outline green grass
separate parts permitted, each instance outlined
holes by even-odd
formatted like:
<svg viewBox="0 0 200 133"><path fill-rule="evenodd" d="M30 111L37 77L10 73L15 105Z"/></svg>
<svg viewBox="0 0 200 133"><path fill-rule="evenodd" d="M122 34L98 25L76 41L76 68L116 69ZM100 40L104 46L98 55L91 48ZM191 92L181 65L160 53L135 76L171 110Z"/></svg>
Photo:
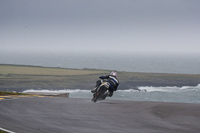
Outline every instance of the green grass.
<svg viewBox="0 0 200 133"><path fill-rule="evenodd" d="M82 70L78 69L70 69L54 68L42 67L28 66L6 65L0 65L0 74L6 76L17 74L24 75L48 75L59 76L76 75L85 75L92 74L103 73L106 71L102 70L92 70L86 69Z"/></svg>
<svg viewBox="0 0 200 133"><path fill-rule="evenodd" d="M27 94L15 92L10 92L4 91L0 91L0 96L7 95L27 95Z"/></svg>
<svg viewBox="0 0 200 133"><path fill-rule="evenodd" d="M52 89L56 88L59 89L70 88L74 88L83 86L87 86L89 84L97 82L94 80L98 79L99 74L100 75L108 74L110 72L106 70L82 69L70 69L56 68L42 67L30 66L10 65L0 65L0 89L9 89L11 88L15 89L22 88L30 89L45 88Z"/></svg>
<svg viewBox="0 0 200 133"><path fill-rule="evenodd" d="M0 133L7 133L5 131L1 131L0 129Z"/></svg>
<svg viewBox="0 0 200 133"><path fill-rule="evenodd" d="M99 76L109 74L110 70L82 69L72 69L60 68L42 67L34 66L12 65L0 65L0 90L13 90L18 91L26 89L36 89L40 88L45 89L73 89L77 88L84 89L90 89L94 87L95 83ZM188 74L152 73L125 72L120 71L118 74L118 79L120 80L120 84L119 88L123 89L132 86L151 85L149 86L160 85L180 85L178 86L185 85L197 85L200 81L200 74Z"/></svg>

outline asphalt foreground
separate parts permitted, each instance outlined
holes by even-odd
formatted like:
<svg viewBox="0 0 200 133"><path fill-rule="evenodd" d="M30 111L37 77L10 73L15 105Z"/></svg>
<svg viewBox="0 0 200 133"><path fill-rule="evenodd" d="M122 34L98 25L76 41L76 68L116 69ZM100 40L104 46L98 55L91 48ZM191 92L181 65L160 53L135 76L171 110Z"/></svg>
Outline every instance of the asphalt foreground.
<svg viewBox="0 0 200 133"><path fill-rule="evenodd" d="M60 98L50 97L35 97L33 98L24 98L8 100L4 100L0 101L0 128L6 129L16 133L199 133L200 129L200 104L171 103L157 102L146 102L130 101L106 100L98 103L94 103L89 99Z"/></svg>

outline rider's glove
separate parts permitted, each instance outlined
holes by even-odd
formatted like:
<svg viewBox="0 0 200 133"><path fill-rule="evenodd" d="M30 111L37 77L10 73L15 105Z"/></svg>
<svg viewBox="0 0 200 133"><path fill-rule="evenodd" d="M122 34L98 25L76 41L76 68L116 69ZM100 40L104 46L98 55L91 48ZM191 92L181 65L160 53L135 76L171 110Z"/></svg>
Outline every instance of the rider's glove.
<svg viewBox="0 0 200 133"><path fill-rule="evenodd" d="M103 76L98 77L101 79L103 79Z"/></svg>

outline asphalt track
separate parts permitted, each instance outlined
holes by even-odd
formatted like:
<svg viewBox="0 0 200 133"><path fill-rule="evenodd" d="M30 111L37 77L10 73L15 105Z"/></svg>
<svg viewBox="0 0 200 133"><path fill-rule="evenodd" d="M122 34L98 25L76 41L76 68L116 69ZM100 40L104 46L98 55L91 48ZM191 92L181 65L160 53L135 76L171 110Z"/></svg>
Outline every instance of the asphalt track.
<svg viewBox="0 0 200 133"><path fill-rule="evenodd" d="M12 131L16 133L199 133L200 129L200 104L169 103L153 102L120 101L114 100L106 100L101 102L95 103L91 102L90 99L57 98L53 97L35 97L33 98L21 98L17 99L5 100L0 101L0 128L6 129Z"/></svg>

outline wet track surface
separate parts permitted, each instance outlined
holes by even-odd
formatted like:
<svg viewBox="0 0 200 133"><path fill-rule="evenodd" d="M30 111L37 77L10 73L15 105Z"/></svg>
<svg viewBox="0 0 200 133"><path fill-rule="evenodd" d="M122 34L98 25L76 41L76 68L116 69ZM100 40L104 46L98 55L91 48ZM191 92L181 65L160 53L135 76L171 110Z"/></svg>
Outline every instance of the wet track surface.
<svg viewBox="0 0 200 133"><path fill-rule="evenodd" d="M54 97L32 97L28 98L22 98L6 100L0 100L0 127L17 133L79 133L103 133L107 132L112 133L153 133L157 132L168 133L185 133L187 132L198 133L200 129L199 122L200 124L200 115L199 104L182 104L170 103L148 102L119 101L115 100L106 100L98 103L94 103L89 99L58 98Z"/></svg>

